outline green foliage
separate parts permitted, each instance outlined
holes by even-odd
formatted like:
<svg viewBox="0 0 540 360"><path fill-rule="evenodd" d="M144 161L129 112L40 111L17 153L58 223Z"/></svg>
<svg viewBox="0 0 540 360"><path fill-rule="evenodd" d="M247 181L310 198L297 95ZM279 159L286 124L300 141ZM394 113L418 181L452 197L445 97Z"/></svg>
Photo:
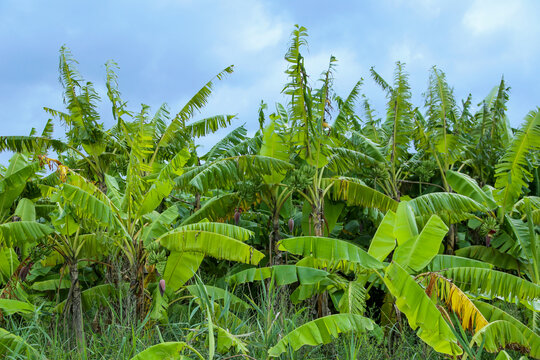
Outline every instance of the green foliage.
<svg viewBox="0 0 540 360"><path fill-rule="evenodd" d="M520 130L513 131L506 113L509 89L503 78L474 111L472 95L460 103L443 71L433 66L421 106L414 104L405 64L398 62L391 82L371 68L370 76L388 98L380 119L358 81L344 98L334 88L337 59L331 55L319 78L306 72L307 29L296 25L285 57L287 81L282 92L286 100L273 109L261 101L258 114L259 129L253 134L249 125L236 126L201 154L202 137L234 124L235 115L198 116L209 102L216 83L234 70L228 66L198 90L176 114L164 103L153 112L146 104L133 111L122 97L114 61L106 64L106 94L112 109L113 127L101 121L99 87L84 80L71 53L65 46L60 49L59 71L65 109L44 108L49 117L40 133L33 128L27 136L0 136L0 151L15 151L6 167L0 166L0 308L4 329L0 329L0 354L6 358L210 359L215 358L398 358L486 357L483 351L498 353L497 358L506 359L518 352L539 359L538 325L540 264L538 247L540 216L539 180L540 116L537 109L528 114ZM56 122L67 130L55 140Z"/></svg>
<svg viewBox="0 0 540 360"><path fill-rule="evenodd" d="M362 333L368 331L373 330L374 326L372 320L359 315L349 314L339 314L325 317L309 322L299 327L286 335L273 347L268 352L269 356L273 357L277 357L284 352L286 352L289 345L295 351L301 347L306 345L313 346L329 343L340 334L349 332Z"/></svg>
<svg viewBox="0 0 540 360"><path fill-rule="evenodd" d="M384 281L389 290L396 298L396 305L407 317L409 324L413 330L418 328L417 335L425 342L439 352L451 355L458 355L462 353L461 348L457 345L457 340L450 327L446 322L436 306L426 294L423 289L419 286L407 272L396 263L392 263L386 270Z"/></svg>

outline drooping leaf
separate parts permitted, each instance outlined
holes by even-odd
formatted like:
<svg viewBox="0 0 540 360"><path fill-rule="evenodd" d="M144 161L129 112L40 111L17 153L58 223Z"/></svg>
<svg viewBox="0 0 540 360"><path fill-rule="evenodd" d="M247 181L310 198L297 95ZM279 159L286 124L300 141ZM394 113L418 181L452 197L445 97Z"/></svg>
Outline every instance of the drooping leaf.
<svg viewBox="0 0 540 360"><path fill-rule="evenodd" d="M172 206L167 209L161 213L148 225L144 228L141 237L144 245L146 246L152 241L163 235L165 233L169 231L174 221L178 218L179 214L178 208L176 206Z"/></svg>
<svg viewBox="0 0 540 360"><path fill-rule="evenodd" d="M283 337L275 346L269 349L268 353L270 357L277 357L288 350L289 345L295 351L306 345L313 346L330 343L333 339L338 337L342 333L354 332L358 334L373 330L374 326L373 321L360 315L352 314L338 314L324 317L311 321L297 328Z"/></svg>
<svg viewBox="0 0 540 360"><path fill-rule="evenodd" d="M217 350L222 353L226 353L230 351L231 348L234 348L235 352L245 354L249 353L246 342L242 341L240 337L234 335L230 332L222 327L216 326L218 331L217 344Z"/></svg>
<svg viewBox="0 0 540 360"><path fill-rule="evenodd" d="M510 322L503 320L497 320L490 323L484 327L474 335L472 340L479 346L483 341L484 347L488 352L493 352L495 353L507 348L519 351L523 353L528 353L530 350L530 345L528 341L515 325Z"/></svg>
<svg viewBox="0 0 540 360"><path fill-rule="evenodd" d="M510 270L518 270L520 265L517 259L510 255L503 253L492 247L488 247L479 245L475 245L456 250L455 254L459 256L474 259L481 261L486 262L499 268Z"/></svg>
<svg viewBox="0 0 540 360"><path fill-rule="evenodd" d="M398 204L396 201L382 193L371 188L365 185L348 178L333 178L329 179L323 179L323 186L333 185L330 191L330 197L334 200L345 200L348 206L360 206L378 209L384 212L388 210L396 211Z"/></svg>
<svg viewBox="0 0 540 360"><path fill-rule="evenodd" d="M66 289L70 288L71 284L71 281L65 278L63 278L61 282L60 279L53 279L34 282L31 287L32 290L41 291L57 291L59 287L61 289Z"/></svg>
<svg viewBox="0 0 540 360"><path fill-rule="evenodd" d="M329 201L325 201L324 208L324 217L325 221L323 227L323 232L324 236L329 236L332 231L336 225L339 217L344 207L344 203L336 203ZM312 213L312 209L310 204L305 200L302 209L302 233L306 235L311 235L315 234L315 230L313 222L311 218Z"/></svg>
<svg viewBox="0 0 540 360"><path fill-rule="evenodd" d="M259 281L264 280L272 277L278 286L290 284L297 282L301 284L314 284L326 278L329 274L327 271L321 270L308 267L291 265L276 265L269 267L247 269L234 274L228 277L226 281L236 284L240 284L248 282Z"/></svg>
<svg viewBox="0 0 540 360"><path fill-rule="evenodd" d="M540 358L540 336L515 318L494 305L479 301L474 301L474 303L477 307L487 319L488 321L493 322L499 320L503 320L512 323L523 335L527 340L531 347L530 352L530 356L537 359Z"/></svg>
<svg viewBox="0 0 540 360"><path fill-rule="evenodd" d="M449 184L452 188L457 193L468 197L480 203L485 205L489 209L493 209L497 207L496 201L490 197L480 188L475 180L466 174L450 170L446 170L446 178Z"/></svg>
<svg viewBox="0 0 540 360"><path fill-rule="evenodd" d="M456 223L473 217L473 212L482 212L486 213L488 211L487 207L468 197L463 195L452 193L440 192L438 193L431 193L423 195L408 201L416 216L427 217L433 215L437 215L446 221L450 220L450 223Z"/></svg>
<svg viewBox="0 0 540 360"><path fill-rule="evenodd" d="M22 246L25 244L29 244L52 233L53 229L46 225L32 221L19 221L17 222L6 223L0 225L0 243L1 243L7 246Z"/></svg>
<svg viewBox="0 0 540 360"><path fill-rule="evenodd" d="M5 315L11 315L16 313L25 314L30 314L36 312L36 307L30 303L22 301L11 299L6 299L2 298L0 301L0 311Z"/></svg>
<svg viewBox="0 0 540 360"><path fill-rule="evenodd" d="M164 342L150 347L139 353L130 360L189 360L186 356L180 354L186 347L186 343L182 342Z"/></svg>
<svg viewBox="0 0 540 360"><path fill-rule="evenodd" d="M322 237L304 236L285 239L281 240L278 246L280 250L290 252L294 254L305 256L311 256L318 259L326 261L331 268L348 263L352 264L359 269L369 270L376 269L380 269L383 267L382 263L370 255L365 251L359 247L351 243L342 240Z"/></svg>
<svg viewBox="0 0 540 360"><path fill-rule="evenodd" d="M119 293L123 292L125 297L127 293L128 287L129 284L125 283L124 284L120 284L119 288L111 284L106 284L98 285L88 289L81 291L81 300L82 306L85 311L88 311L92 309L92 307L98 306L102 306L107 307L112 299L118 298ZM66 299L53 308L55 312L62 313L66 303Z"/></svg>
<svg viewBox="0 0 540 360"><path fill-rule="evenodd" d="M447 309L457 315L461 322L461 327L465 330L470 331L474 334L489 323L488 322L480 311L476 307L474 303L469 299L465 293L449 280L435 273L430 273L426 278L428 284L426 290L426 292L430 297L433 292L440 299L442 303L446 305Z"/></svg>
<svg viewBox="0 0 540 360"><path fill-rule="evenodd" d="M237 226L231 224L215 222L200 222L187 225L183 225L174 229L174 231L194 230L201 230L216 233L230 237L240 241L244 242L254 235L253 231Z"/></svg>
<svg viewBox="0 0 540 360"><path fill-rule="evenodd" d="M11 277L19 265L18 256L13 248L5 248L0 251L0 278L3 283L7 282Z"/></svg>
<svg viewBox="0 0 540 360"><path fill-rule="evenodd" d="M242 242L228 236L217 233L201 230L180 230L165 234L157 240L164 247L171 251L178 252L191 252L211 256L217 259L223 259L256 265L265 256L260 252Z"/></svg>
<svg viewBox="0 0 540 360"><path fill-rule="evenodd" d="M24 339L0 327L0 354L7 357L20 356L24 356L24 358L35 359L39 359L40 355L38 351L27 343Z"/></svg>
<svg viewBox="0 0 540 360"><path fill-rule="evenodd" d="M398 246L394 253L393 260L405 268L409 268L415 271L419 271L428 265L438 252L442 241L448 230L448 228L442 220L436 215L432 215L418 236L415 236Z"/></svg>
<svg viewBox="0 0 540 360"><path fill-rule="evenodd" d="M396 305L407 317L409 324L413 330L419 329L416 334L425 342L439 352L451 355L458 355L462 353L462 349L458 345L457 339L451 329L442 316L436 306L423 290L405 270L396 263L392 262L386 269L386 273L384 279L385 284L396 299Z"/></svg>
<svg viewBox="0 0 540 360"><path fill-rule="evenodd" d="M540 286L513 275L495 270L473 267L461 267L448 269L441 272L442 275L453 280L456 285L463 290L468 291L479 296L493 299L496 297L514 303L520 302L527 307L533 309L540 310Z"/></svg>
<svg viewBox="0 0 540 360"><path fill-rule="evenodd" d="M461 267L475 267L491 269L493 266L492 264L481 261L476 260L454 255L437 254L433 259L428 266L429 271L438 271L450 268Z"/></svg>
<svg viewBox="0 0 540 360"><path fill-rule="evenodd" d="M502 214L506 213L508 209L522 192L522 190L532 178L527 165L527 157L530 152L540 148L540 111L537 109L532 111L525 117L525 121L520 129L515 135L502 158L497 165L495 173L496 179L495 186L498 190L496 197L499 203L502 207Z"/></svg>

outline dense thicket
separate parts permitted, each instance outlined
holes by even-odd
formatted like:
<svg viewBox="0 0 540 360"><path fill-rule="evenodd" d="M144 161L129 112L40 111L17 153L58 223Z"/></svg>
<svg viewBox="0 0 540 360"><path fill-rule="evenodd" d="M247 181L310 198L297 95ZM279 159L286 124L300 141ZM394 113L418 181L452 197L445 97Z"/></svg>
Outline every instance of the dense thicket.
<svg viewBox="0 0 540 360"><path fill-rule="evenodd" d="M288 81L283 90L289 102L270 108L262 102L258 116L259 129L250 137L244 125L233 129L203 154L196 145L198 139L232 124L234 115L219 115L198 119L199 111L207 104L215 83L234 71L228 67L207 83L173 116L166 103L154 112L146 105L135 111L122 99L113 61L106 64L106 95L112 106L113 127L105 129L97 105L102 100L91 82L84 81L68 48L60 49L60 77L65 110L44 109L51 118L40 133L33 128L28 136L0 136L0 150L15 152L9 163L0 169L0 303L1 319L0 354L12 358L114 358L118 359L209 358L357 359L370 358L511 358L523 355L540 359L538 316L540 308L539 266L540 194L539 177L540 115L538 109L529 112L519 129L513 129L506 115L509 88L502 79L481 103L456 100L443 71L433 66L423 104L413 104L405 65L397 62L393 80L387 82L372 67L370 74L389 100L381 118L377 117L358 81L348 95L340 96L332 90L336 60L333 56L317 81L306 74L302 52L306 42L306 29L296 26L286 56ZM53 138L54 123L65 125L65 137Z"/></svg>

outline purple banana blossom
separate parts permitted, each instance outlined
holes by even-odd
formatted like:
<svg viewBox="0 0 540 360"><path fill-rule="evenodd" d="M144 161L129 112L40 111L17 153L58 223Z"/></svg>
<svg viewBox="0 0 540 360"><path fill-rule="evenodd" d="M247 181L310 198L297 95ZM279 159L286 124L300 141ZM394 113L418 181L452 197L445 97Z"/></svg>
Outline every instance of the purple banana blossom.
<svg viewBox="0 0 540 360"><path fill-rule="evenodd" d="M238 225L240 220L241 210L239 210L238 207L235 211L234 218L236 226L237 225Z"/></svg>
<svg viewBox="0 0 540 360"><path fill-rule="evenodd" d="M289 231L292 235L294 228L294 220L295 219L291 218L288 221L288 225Z"/></svg>
<svg viewBox="0 0 540 360"><path fill-rule="evenodd" d="M159 290L162 297L165 291L166 285L166 284L164 279L161 279L159 282Z"/></svg>

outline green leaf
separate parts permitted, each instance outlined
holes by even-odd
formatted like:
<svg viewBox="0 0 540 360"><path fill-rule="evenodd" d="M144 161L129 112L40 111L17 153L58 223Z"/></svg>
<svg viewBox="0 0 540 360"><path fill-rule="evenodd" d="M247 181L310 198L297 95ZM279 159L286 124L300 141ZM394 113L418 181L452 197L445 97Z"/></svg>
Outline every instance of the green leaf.
<svg viewBox="0 0 540 360"><path fill-rule="evenodd" d="M117 299L120 292L126 294L130 284L124 283L118 288L111 284L106 284L98 285L83 291L81 293L82 308L86 311L90 310L94 307L99 306L108 307L113 299ZM66 299L54 307L54 311L58 313L62 313L66 303Z"/></svg>
<svg viewBox="0 0 540 360"><path fill-rule="evenodd" d="M475 245L456 250L455 254L459 256L474 259L485 262L489 263L499 268L510 270L518 270L520 267L519 261L512 256L501 252L493 247L488 247L479 245Z"/></svg>
<svg viewBox="0 0 540 360"><path fill-rule="evenodd" d="M359 247L351 243L341 240L331 238L307 236L302 237L295 237L281 240L278 246L280 250L303 256L311 256L328 262L329 267L344 266L345 263L352 264L360 270L382 269L383 265L380 261L376 259Z"/></svg>
<svg viewBox="0 0 540 360"><path fill-rule="evenodd" d="M217 350L222 353L226 353L230 351L233 347L236 353L240 353L247 354L248 352L247 344L238 337L234 335L222 327L216 326L218 331L217 344Z"/></svg>
<svg viewBox="0 0 540 360"><path fill-rule="evenodd" d="M533 178L528 169L527 157L533 151L540 148L540 111L536 110L532 111L525 117L525 121L520 129L515 135L502 158L496 166L495 175L496 179L495 186L498 190L496 197L498 202L502 207L502 214L506 213L510 207L522 192L523 187L527 187L527 183Z"/></svg>
<svg viewBox="0 0 540 360"><path fill-rule="evenodd" d="M195 230L200 230L219 234L233 238L240 241L244 242L248 240L254 235L253 231L237 226L231 224L215 222L200 222L192 224L185 225L175 228L174 232L180 231Z"/></svg>
<svg viewBox="0 0 540 360"><path fill-rule="evenodd" d="M506 348L513 348L525 353L529 353L530 345L527 340L517 327L510 322L503 320L497 320L489 324L481 329L473 336L472 341L479 345L484 343L484 348L489 352L498 352Z"/></svg>
<svg viewBox="0 0 540 360"><path fill-rule="evenodd" d="M79 248L75 250L79 251L75 255L80 259L102 259L109 255L111 251L113 244L114 240L103 233L96 234L89 234L79 235Z"/></svg>
<svg viewBox="0 0 540 360"><path fill-rule="evenodd" d="M217 196L210 199L197 211L190 216L184 219L181 224L183 225L197 223L205 219L212 221L216 221L225 219L232 218L235 209L241 201L241 199L238 193L229 193Z"/></svg>
<svg viewBox="0 0 540 360"><path fill-rule="evenodd" d="M176 154L159 172L157 177L153 182L150 187L145 193L142 199L140 206L137 211L137 216L141 216L155 210L156 207L160 205L164 198L168 197L174 186L173 177L175 177L182 174L182 168L189 159L191 155L187 149L183 149Z"/></svg>
<svg viewBox="0 0 540 360"><path fill-rule="evenodd" d="M15 154L10 161L10 166L8 170L0 180L0 213L10 208L23 191L27 182L40 168L39 162L35 162L28 164L20 154Z"/></svg>
<svg viewBox="0 0 540 360"><path fill-rule="evenodd" d="M448 230L448 228L442 220L434 214L429 220L419 235L412 238L398 246L394 253L393 260L405 268L409 268L415 271L419 271L428 265L438 252L442 241Z"/></svg>
<svg viewBox="0 0 540 360"><path fill-rule="evenodd" d="M528 308L538 310L540 306L539 302L540 294L540 286L513 275L506 273L489 269L470 267L461 267L459 268L452 268L441 272L442 275L453 280L455 284L463 290L468 291L481 297L491 299L496 298L500 298L506 301L515 303L520 302Z"/></svg>
<svg viewBox="0 0 540 360"><path fill-rule="evenodd" d="M530 356L537 359L540 358L540 336L515 318L497 307L493 305L479 301L474 301L474 303L488 321L493 322L499 320L503 320L509 322L516 327L519 331L524 336L531 347L530 352Z"/></svg>
<svg viewBox="0 0 540 360"><path fill-rule="evenodd" d="M450 268L461 267L474 267L491 269L493 266L490 264L485 262L458 256L452 255L447 255L437 254L433 259L428 266L428 271L438 271Z"/></svg>
<svg viewBox="0 0 540 360"><path fill-rule="evenodd" d="M71 284L70 280L64 278L60 283L60 279L55 279L45 280L37 282L34 282L31 287L32 290L41 291L57 291L60 286L60 289L66 289L70 288Z"/></svg>
<svg viewBox="0 0 540 360"><path fill-rule="evenodd" d="M397 240L398 246L403 244L408 241L412 238L418 235L418 230L414 214L411 207L409 206L409 202L404 201L400 202L396 212L396 217L394 230L394 234Z"/></svg>
<svg viewBox="0 0 540 360"><path fill-rule="evenodd" d="M171 206L156 217L151 223L144 227L141 237L144 245L148 247L148 244L164 234L169 231L174 221L178 218L179 214L178 207L176 206Z"/></svg>
<svg viewBox="0 0 540 360"><path fill-rule="evenodd" d="M271 267L254 268L241 271L232 275L227 278L227 281L236 284L240 284L248 282L259 281L264 280L272 277L278 286L290 284L297 282L301 284L315 284L324 279L330 274L326 271L303 266L285 265L275 265Z"/></svg>
<svg viewBox="0 0 540 360"><path fill-rule="evenodd" d="M26 198L22 198L17 205L17 207L14 214L20 217L22 221L34 221L36 220L36 216L35 205L32 201Z"/></svg>
<svg viewBox="0 0 540 360"><path fill-rule="evenodd" d="M496 360L513 360L511 356L505 351L504 350L500 352L499 353L495 359Z"/></svg>
<svg viewBox="0 0 540 360"><path fill-rule="evenodd" d="M364 286L363 282L353 281L348 281L346 286L344 290L339 292L341 296L340 297L338 302L337 307L341 313L350 313L354 314L363 315L365 310L367 293L366 289ZM334 292L333 296L337 295Z"/></svg>
<svg viewBox="0 0 540 360"><path fill-rule="evenodd" d="M195 252L181 251L172 251L168 257L163 277L166 283L166 286L176 291L190 279L191 279L199 267L204 257L204 254Z"/></svg>
<svg viewBox="0 0 540 360"><path fill-rule="evenodd" d="M186 348L186 343L182 342L166 342L149 347L135 356L130 360L187 360L189 359L185 356L179 354Z"/></svg>
<svg viewBox="0 0 540 360"><path fill-rule="evenodd" d="M110 200L102 193L92 192L76 186L65 183L63 187L63 191L66 203L67 202L78 205L73 207L78 217L85 218L89 218L93 219L100 224L106 226L116 227L119 223L116 217L117 211L115 211L114 206Z"/></svg>
<svg viewBox="0 0 540 360"><path fill-rule="evenodd" d="M337 224L337 221L344 207L344 203L334 203L330 201L325 201L324 206L324 215L325 223L323 227L323 232L324 236L329 236L329 235ZM310 204L305 200L302 209L302 230L303 234L310 235L315 233L313 221L310 220L312 209Z"/></svg>
<svg viewBox="0 0 540 360"><path fill-rule="evenodd" d="M452 188L457 193L468 197L484 205L489 209L493 209L497 207L496 201L490 197L480 188L475 180L466 174L450 170L446 170L446 178L448 183Z"/></svg>
<svg viewBox="0 0 540 360"><path fill-rule="evenodd" d="M212 232L200 230L180 230L165 234L157 240L164 247L171 251L180 252L193 252L211 256L217 259L221 259L257 265L264 255L250 246L233 238L220 234Z"/></svg>
<svg viewBox="0 0 540 360"><path fill-rule="evenodd" d="M30 303L11 299L0 299L0 309L3 314L7 315L11 315L17 313L26 314L30 314L36 312L36 307Z"/></svg>
<svg viewBox="0 0 540 360"><path fill-rule="evenodd" d="M17 222L6 223L0 225L0 243L1 243L7 246L22 246L25 244L30 244L41 238L45 237L53 232L52 228L43 224L32 221L19 221Z"/></svg>
<svg viewBox="0 0 540 360"><path fill-rule="evenodd" d="M182 135L186 130L186 125L185 124L196 112L200 111L207 104L209 96L210 96L214 85L214 79L221 80L225 75L233 72L233 66L229 66L204 85L185 105L175 117L167 128L163 133L157 144L156 148L167 146L169 144L177 137ZM190 127L192 133L194 132L194 128L201 130L200 127ZM206 129L207 125L202 128ZM198 133L201 134L200 130Z"/></svg>
<svg viewBox="0 0 540 360"><path fill-rule="evenodd" d="M330 343L333 339L338 337L340 333L345 333L354 332L358 334L373 330L374 325L372 320L363 316L354 314L337 314L320 318L309 322L297 328L286 335L274 346L268 350L269 357L277 357L281 354L287 351L288 347L292 347L293 351L296 351L305 345L314 346Z"/></svg>
<svg viewBox="0 0 540 360"><path fill-rule="evenodd" d="M259 154L263 156L269 157L285 161L289 161L289 147L276 127L276 123L274 119L268 124L263 131L262 145ZM286 172L282 171L283 172L276 172L270 175L262 176L266 184L275 184L279 183L284 179Z"/></svg>
<svg viewBox="0 0 540 360"><path fill-rule="evenodd" d="M398 204L396 201L382 193L369 187L355 179L341 177L339 178L333 178L323 179L322 183L324 187L333 184L332 188L330 190L330 197L334 200L339 200L346 201L347 206L359 206L378 209L384 212L388 210L396 211Z"/></svg>
<svg viewBox="0 0 540 360"><path fill-rule="evenodd" d="M396 299L396 305L400 311L406 314L409 324L413 330L419 329L416 334L425 342L439 352L451 355L458 355L462 354L462 350L458 345L457 339L452 331L431 299L427 296L425 292L403 268L393 261L387 268L384 281L389 290Z"/></svg>
<svg viewBox="0 0 540 360"><path fill-rule="evenodd" d="M384 217L377 230L371 242L367 253L371 255L375 258L380 261L384 261L389 254L393 251L396 246L396 239L394 235L394 225L396 221L396 215L393 211L389 210Z"/></svg>
<svg viewBox="0 0 540 360"><path fill-rule="evenodd" d="M458 194L443 192L431 193L420 196L412 200L408 201L416 216L425 217L433 215L437 215L446 221L450 220L450 223L457 223L473 217L475 212L482 212L487 213L488 211L487 207L466 196Z"/></svg>
<svg viewBox="0 0 540 360"><path fill-rule="evenodd" d="M204 191L217 188L230 188L237 184L237 182L246 179L259 179L261 176L284 172L294 167L287 161L282 160L260 155L240 155L221 159L199 166L187 171L181 176L177 180L181 185L186 184L200 191Z"/></svg>
<svg viewBox="0 0 540 360"><path fill-rule="evenodd" d="M25 358L34 359L42 358L41 357L38 351L27 343L24 339L0 327L0 355L14 357L12 356L21 355Z"/></svg>
<svg viewBox="0 0 540 360"><path fill-rule="evenodd" d="M0 251L0 276L3 283L6 283L11 277L19 265L18 256L13 248L5 248Z"/></svg>

